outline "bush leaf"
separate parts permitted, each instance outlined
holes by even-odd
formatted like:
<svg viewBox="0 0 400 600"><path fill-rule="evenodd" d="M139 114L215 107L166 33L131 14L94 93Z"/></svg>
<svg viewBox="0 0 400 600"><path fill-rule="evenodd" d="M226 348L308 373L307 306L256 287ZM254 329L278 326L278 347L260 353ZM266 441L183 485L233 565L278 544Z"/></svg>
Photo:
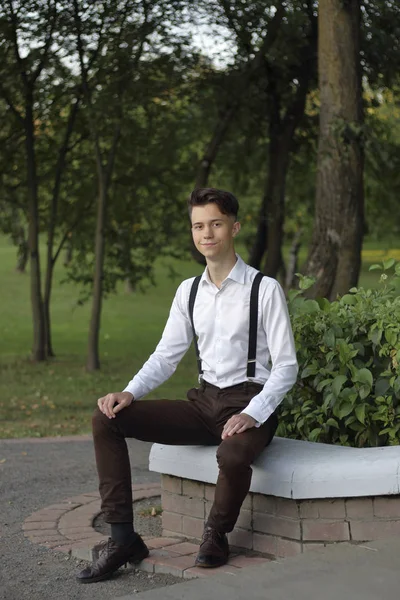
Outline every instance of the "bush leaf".
<svg viewBox="0 0 400 600"><path fill-rule="evenodd" d="M366 405L365 403L363 404L357 405L355 409L355 413L357 417L358 420L363 424L365 424L365 413Z"/></svg>
<svg viewBox="0 0 400 600"><path fill-rule="evenodd" d="M344 384L347 380L347 377L344 375L339 375L334 378L332 385L332 390L336 398L338 397L342 388Z"/></svg>
<svg viewBox="0 0 400 600"><path fill-rule="evenodd" d="M353 381L356 382L365 384L369 386L369 388L372 388L373 382L373 376L370 370L366 368L362 368L358 370L353 378Z"/></svg>

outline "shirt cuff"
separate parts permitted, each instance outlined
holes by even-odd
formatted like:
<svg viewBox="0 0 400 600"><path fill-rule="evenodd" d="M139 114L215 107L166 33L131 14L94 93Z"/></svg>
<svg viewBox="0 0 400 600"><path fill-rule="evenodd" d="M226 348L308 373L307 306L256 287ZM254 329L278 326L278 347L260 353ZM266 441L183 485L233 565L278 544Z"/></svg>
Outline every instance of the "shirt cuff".
<svg viewBox="0 0 400 600"><path fill-rule="evenodd" d="M140 385L130 382L122 391L124 392L128 392L132 394L134 400L138 400L145 395Z"/></svg>
<svg viewBox="0 0 400 600"><path fill-rule="evenodd" d="M254 418L260 425L266 422L273 413L274 412L274 408L271 404L264 401L262 405L259 400L259 394L251 400L249 404L242 412Z"/></svg>
<svg viewBox="0 0 400 600"><path fill-rule="evenodd" d="M242 414L246 414L249 416L250 416L256 421L255 426L257 428L259 428L261 426L261 422L252 414L253 411L248 412L247 408L240 413Z"/></svg>

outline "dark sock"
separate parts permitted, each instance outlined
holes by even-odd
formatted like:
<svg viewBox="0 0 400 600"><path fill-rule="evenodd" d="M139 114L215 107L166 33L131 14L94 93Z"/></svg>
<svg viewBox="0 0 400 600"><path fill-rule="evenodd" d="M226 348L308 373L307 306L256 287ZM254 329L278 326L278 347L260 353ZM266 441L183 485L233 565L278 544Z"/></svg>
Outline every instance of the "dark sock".
<svg viewBox="0 0 400 600"><path fill-rule="evenodd" d="M132 541L133 541L134 535L133 522L126 523L111 523L111 536L112 540L121 545L125 545Z"/></svg>

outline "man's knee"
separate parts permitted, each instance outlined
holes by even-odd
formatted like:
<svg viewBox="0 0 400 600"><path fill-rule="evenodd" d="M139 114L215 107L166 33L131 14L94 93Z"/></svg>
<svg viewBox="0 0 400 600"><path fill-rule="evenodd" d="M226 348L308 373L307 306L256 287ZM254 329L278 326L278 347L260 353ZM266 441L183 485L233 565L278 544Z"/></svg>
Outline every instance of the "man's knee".
<svg viewBox="0 0 400 600"><path fill-rule="evenodd" d="M217 450L217 454L216 455L219 468L224 470L233 472L240 469L246 469L251 465L252 457L247 448L240 444L232 443L232 438L221 443Z"/></svg>
<svg viewBox="0 0 400 600"><path fill-rule="evenodd" d="M93 413L92 418L92 428L93 434L95 434L102 430L108 425L109 419L107 416L102 413L98 407L96 407Z"/></svg>

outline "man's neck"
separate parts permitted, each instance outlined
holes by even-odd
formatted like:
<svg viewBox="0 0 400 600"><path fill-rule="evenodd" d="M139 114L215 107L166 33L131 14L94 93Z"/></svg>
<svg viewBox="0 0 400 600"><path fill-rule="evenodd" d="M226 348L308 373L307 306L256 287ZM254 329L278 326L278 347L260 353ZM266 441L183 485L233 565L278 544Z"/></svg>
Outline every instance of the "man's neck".
<svg viewBox="0 0 400 600"><path fill-rule="evenodd" d="M226 278L229 274L237 262L237 258L234 252L222 260L218 261L207 260L207 267L210 280L220 289L222 283Z"/></svg>

